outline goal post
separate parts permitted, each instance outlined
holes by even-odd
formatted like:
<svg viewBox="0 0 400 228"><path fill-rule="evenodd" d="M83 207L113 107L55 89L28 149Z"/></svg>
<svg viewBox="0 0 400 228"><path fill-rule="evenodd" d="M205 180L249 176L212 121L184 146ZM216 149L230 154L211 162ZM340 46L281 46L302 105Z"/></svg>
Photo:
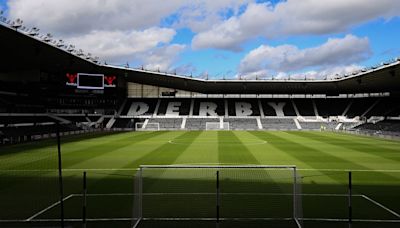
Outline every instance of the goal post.
<svg viewBox="0 0 400 228"><path fill-rule="evenodd" d="M134 185L134 200L132 220L132 227L138 227L142 223L150 223L154 226L162 226L163 222L178 222L185 226L195 226L204 223L208 224L217 223L233 226L237 223L245 227L247 223L262 226L268 226L271 222L286 227L303 227L302 220L301 182L295 166L264 166L252 165L220 166L160 165L158 166L140 166L135 176Z"/></svg>
<svg viewBox="0 0 400 228"><path fill-rule="evenodd" d="M137 122L135 124L135 131L160 131L160 127L159 123L156 122L156 123Z"/></svg>
<svg viewBox="0 0 400 228"><path fill-rule="evenodd" d="M229 122L206 122L206 130L230 130Z"/></svg>

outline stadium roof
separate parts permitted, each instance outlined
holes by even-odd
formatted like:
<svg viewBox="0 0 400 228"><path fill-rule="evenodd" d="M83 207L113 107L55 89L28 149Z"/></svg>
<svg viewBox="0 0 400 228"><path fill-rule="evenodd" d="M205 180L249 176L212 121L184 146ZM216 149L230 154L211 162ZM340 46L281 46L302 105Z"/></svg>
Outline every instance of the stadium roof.
<svg viewBox="0 0 400 228"><path fill-rule="evenodd" d="M125 78L127 82L132 82L184 90L208 94L326 94L330 95L343 94L390 92L400 93L400 59L354 73L354 74L332 79L318 80L277 80L207 80L159 72L153 72L125 67L107 65L99 62L91 56L78 51L73 51L59 41L53 41L49 36L40 36L31 30L18 28L0 22L0 47L3 55L0 67L0 72L17 72L39 70L61 74L74 72L97 73L112 74Z"/></svg>

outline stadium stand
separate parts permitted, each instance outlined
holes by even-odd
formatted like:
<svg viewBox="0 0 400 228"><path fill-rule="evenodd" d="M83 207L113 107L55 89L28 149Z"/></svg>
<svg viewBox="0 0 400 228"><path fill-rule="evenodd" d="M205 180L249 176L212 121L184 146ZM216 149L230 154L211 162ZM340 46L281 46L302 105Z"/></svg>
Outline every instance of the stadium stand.
<svg viewBox="0 0 400 228"><path fill-rule="evenodd" d="M185 129L190 130L206 130L206 123L209 122L217 123L221 121L220 120L219 118L188 118L186 121L186 125Z"/></svg>
<svg viewBox="0 0 400 228"><path fill-rule="evenodd" d="M127 129L134 129L135 125L135 119L131 118L116 118L116 120L113 125L113 128L122 129L126 128Z"/></svg>
<svg viewBox="0 0 400 228"><path fill-rule="evenodd" d="M336 99L332 98L334 99L316 99L314 100L318 111L319 116L325 117L326 118L330 116L340 116L345 115L345 111L348 105L352 102L348 99Z"/></svg>
<svg viewBox="0 0 400 228"><path fill-rule="evenodd" d="M296 106L298 110L300 115L303 116L316 116L315 109L314 111L313 104L313 100L309 99L294 99L296 100L292 100L294 105L296 105Z"/></svg>
<svg viewBox="0 0 400 228"><path fill-rule="evenodd" d="M134 116L142 115L145 116L152 116L154 113L155 109L157 105L158 99L153 99L149 98L151 99L128 99L126 104L123 108L121 114L121 115ZM135 106L131 104L135 102Z"/></svg>
<svg viewBox="0 0 400 228"><path fill-rule="evenodd" d="M373 116L399 116L400 114L400 103L398 99L388 98L386 99L380 99L378 103L368 112L366 116L370 117Z"/></svg>
<svg viewBox="0 0 400 228"><path fill-rule="evenodd" d="M376 134L384 134L395 135L400 136L400 119L395 119L397 120L385 120L374 123L366 123L359 126L355 127L355 130L364 131L370 132Z"/></svg>
<svg viewBox="0 0 400 228"><path fill-rule="evenodd" d="M337 128L338 123L334 122L319 122L315 121L317 122L299 122L301 126L302 129L307 130L335 130L336 126Z"/></svg>
<svg viewBox="0 0 400 228"><path fill-rule="evenodd" d="M147 123L153 126L158 125L160 130L205 130L208 122L217 130L219 125L234 130L346 130L394 132L398 131L397 119L400 115L400 104L398 100L400 92L399 68L400 58L368 69L326 79L308 80L289 79L259 80L234 79L230 80L208 80L161 72L152 72L141 69L107 65L75 51L70 51L1 24L2 40L0 46L4 52L14 54L3 61L0 70L0 130L3 138L11 136L24 137L34 134L46 134L55 122L61 123L65 131L88 131L96 129L117 130L134 130L138 123ZM104 89L81 89L74 77L83 72L83 74L111 75L115 82L104 80ZM33 55L36 51L40 49L40 55Z"/></svg>
<svg viewBox="0 0 400 228"><path fill-rule="evenodd" d="M148 124L153 124L151 123L159 124L159 129L162 130L180 130L182 125L182 118L151 118L150 120L149 118Z"/></svg>
<svg viewBox="0 0 400 228"><path fill-rule="evenodd" d="M258 129L257 120L254 118L236 118L228 117L230 118L225 118L224 121L229 123L230 130L256 130Z"/></svg>
<svg viewBox="0 0 400 228"><path fill-rule="evenodd" d="M223 99L195 99L193 103L193 110L192 115L195 116L211 116L211 113L214 113L219 116L225 116L225 112L226 112L225 108L225 104Z"/></svg>
<svg viewBox="0 0 400 228"><path fill-rule="evenodd" d="M377 102L378 102L376 98L355 98L357 99L352 99L350 108L349 109L346 115L350 118L352 118L358 116L365 116L364 114L366 113L371 106Z"/></svg>
<svg viewBox="0 0 400 228"><path fill-rule="evenodd" d="M261 121L263 128L263 129L278 130L296 130L298 129L295 123L293 118L262 118Z"/></svg>
<svg viewBox="0 0 400 228"><path fill-rule="evenodd" d="M260 99L260 103L262 107L263 113L264 111L264 116L297 116L291 101L290 99ZM284 108L279 108L279 107L283 107Z"/></svg>

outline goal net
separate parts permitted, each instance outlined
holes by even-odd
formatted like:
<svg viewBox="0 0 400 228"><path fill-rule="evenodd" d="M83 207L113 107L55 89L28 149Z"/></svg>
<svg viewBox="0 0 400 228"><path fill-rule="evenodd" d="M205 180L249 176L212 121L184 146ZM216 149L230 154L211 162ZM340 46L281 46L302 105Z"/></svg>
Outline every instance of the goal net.
<svg viewBox="0 0 400 228"><path fill-rule="evenodd" d="M159 123L148 123L142 122L139 122L135 123L135 130L138 131L158 131L160 130L160 126Z"/></svg>
<svg viewBox="0 0 400 228"><path fill-rule="evenodd" d="M132 227L140 227L144 226L157 227L174 224L180 227L199 226L222 225L226 227L267 227L271 226L288 227L302 227L302 208L300 179L297 174L295 166L141 166L136 174L134 183L134 201L132 221Z"/></svg>
<svg viewBox="0 0 400 228"><path fill-rule="evenodd" d="M206 130L229 130L229 122L223 122L221 127L221 123L219 122L206 122Z"/></svg>

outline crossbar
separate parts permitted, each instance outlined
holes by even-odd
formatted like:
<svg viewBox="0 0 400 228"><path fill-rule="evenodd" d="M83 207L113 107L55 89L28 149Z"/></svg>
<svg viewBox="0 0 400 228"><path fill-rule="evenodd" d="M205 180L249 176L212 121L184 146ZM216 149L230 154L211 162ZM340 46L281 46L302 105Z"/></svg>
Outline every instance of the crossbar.
<svg viewBox="0 0 400 228"><path fill-rule="evenodd" d="M144 169L148 168L159 169L169 168L184 169L203 168L222 168L220 169L227 168L233 169L238 168L242 169L245 168L250 168L248 169L255 168L262 168L281 169L296 169L296 166L292 165L275 165L277 166L265 165L141 165L140 168L144 168Z"/></svg>

